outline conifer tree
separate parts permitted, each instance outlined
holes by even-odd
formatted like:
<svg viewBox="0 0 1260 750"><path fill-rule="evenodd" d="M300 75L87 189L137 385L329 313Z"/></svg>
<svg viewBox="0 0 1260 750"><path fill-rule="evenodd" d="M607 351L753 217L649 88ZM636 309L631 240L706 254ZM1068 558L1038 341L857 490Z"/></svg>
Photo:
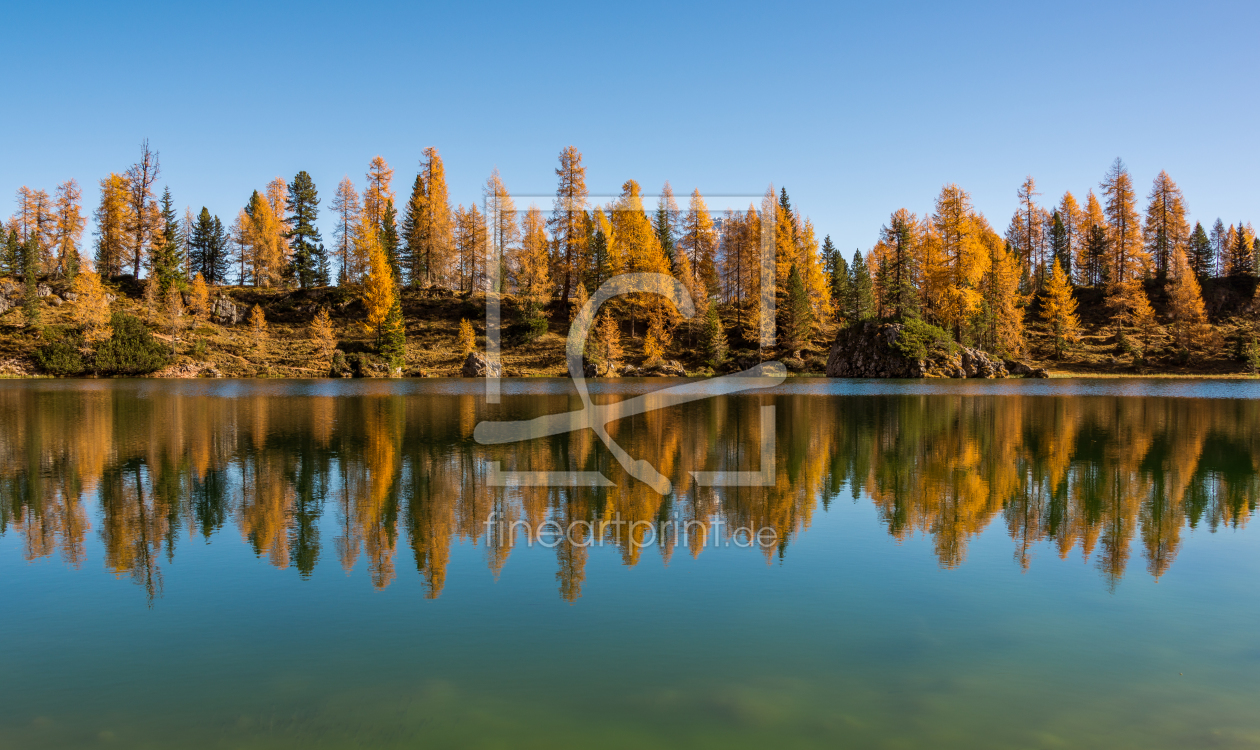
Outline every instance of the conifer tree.
<svg viewBox="0 0 1260 750"><path fill-rule="evenodd" d="M168 187L164 190L160 205L160 233L149 256L149 275L158 281L159 291L162 295L173 286L183 287L185 262L184 241Z"/></svg>
<svg viewBox="0 0 1260 750"><path fill-rule="evenodd" d="M320 355L324 358L329 358L336 347L337 339L331 317L326 306L321 306L310 326L310 337L316 345Z"/></svg>
<svg viewBox="0 0 1260 750"><path fill-rule="evenodd" d="M383 233L386 204L392 201L394 195L390 187L392 180L393 172L382 157L378 155L371 160L366 177L366 183L362 198L362 209L373 226L377 228L378 233Z"/></svg>
<svg viewBox="0 0 1260 750"><path fill-rule="evenodd" d="M85 270L77 275L71 285L71 290L76 295L71 312L72 318L81 329L87 342L96 342L109 337L108 323L111 315L109 302L98 274Z"/></svg>
<svg viewBox="0 0 1260 750"><path fill-rule="evenodd" d="M646 362L650 364L656 363L662 360L668 348L672 342L672 335L664 315L658 307L649 315L649 326L645 337L643 350Z"/></svg>
<svg viewBox="0 0 1260 750"><path fill-rule="evenodd" d="M321 263L325 263L321 234L316 224L320 200L314 181L305 170L298 172L288 186L286 207L288 230L286 234L292 257L290 274L302 289L318 285Z"/></svg>
<svg viewBox="0 0 1260 750"><path fill-rule="evenodd" d="M362 209L357 192L348 177L343 177L337 188L331 207L337 218L337 225L333 233L335 243L333 252L337 260L338 270L338 285L354 284L357 279L354 267L355 246L362 220Z"/></svg>
<svg viewBox="0 0 1260 750"><path fill-rule="evenodd" d="M670 266L674 268L677 242L678 207L675 200L670 183L666 181L658 198L658 203L653 221L653 227L656 232L658 241Z"/></svg>
<svg viewBox="0 0 1260 750"><path fill-rule="evenodd" d="M596 289L611 277L621 272L620 257L613 257L614 245L612 235L612 225L602 208L598 207L592 212L591 229L588 242L588 253L590 260L590 275L591 287Z"/></svg>
<svg viewBox="0 0 1260 750"><path fill-rule="evenodd" d="M207 320L210 311L209 290L201 273L197 271L190 286L190 308L195 318L201 321Z"/></svg>
<svg viewBox="0 0 1260 750"><path fill-rule="evenodd" d="M1042 297L1041 316L1047 327L1056 356L1059 360L1079 340L1081 327L1076 311L1077 307L1073 294L1069 278L1056 260Z"/></svg>
<svg viewBox="0 0 1260 750"><path fill-rule="evenodd" d="M379 352L382 345L386 322L397 299L394 282L387 260L379 243L373 243L370 249L368 272L364 280L361 296L366 310L366 315L363 325L365 330L374 334Z"/></svg>
<svg viewBox="0 0 1260 750"><path fill-rule="evenodd" d="M425 226L424 221L427 197L422 175L418 173L414 180L410 196L404 208L401 236L402 249L401 253L402 259L401 264L406 268L406 278L409 285L417 286L427 278Z"/></svg>
<svg viewBox="0 0 1260 750"><path fill-rule="evenodd" d="M1143 240L1132 180L1122 160L1116 158L1100 186L1106 199L1105 214L1107 219L1108 243L1111 257L1108 269L1111 283L1121 283L1140 277L1149 259L1143 245Z"/></svg>
<svg viewBox="0 0 1260 750"><path fill-rule="evenodd" d="M1213 274L1213 254L1211 241L1201 223L1197 221L1189 241L1188 260L1195 274L1201 279L1210 278Z"/></svg>
<svg viewBox="0 0 1260 750"><path fill-rule="evenodd" d="M1106 220L1100 203L1092 190L1087 193L1086 208L1082 215L1082 235L1076 263L1077 275L1083 285L1091 287L1097 287L1103 285L1108 277L1107 265L1109 257L1106 235Z"/></svg>
<svg viewBox="0 0 1260 750"><path fill-rule="evenodd" d="M36 233L31 233L26 242L23 249L23 267L24 299L23 310L26 328L37 329L41 326L41 307L37 291L39 250L38 239Z"/></svg>
<svg viewBox="0 0 1260 750"><path fill-rule="evenodd" d="M779 296L786 295L791 267L798 262L797 227L790 200L785 188L781 187L777 204L771 205L772 195L768 195L766 205L774 212L770 219L774 222L775 262L775 293Z"/></svg>
<svg viewBox="0 0 1260 750"><path fill-rule="evenodd" d="M1174 248L1170 264L1169 304L1168 309L1171 320L1171 331L1174 341L1182 351L1186 352L1204 345L1211 337L1211 330L1208 325L1200 286L1194 270L1180 248Z"/></svg>
<svg viewBox="0 0 1260 750"><path fill-rule="evenodd" d="M1067 249L1068 260L1061 259L1062 265L1069 278L1075 278L1084 281L1080 261L1089 226L1086 212L1079 205L1071 192L1065 192L1060 202L1057 210L1063 230L1065 245Z"/></svg>
<svg viewBox="0 0 1260 750"><path fill-rule="evenodd" d="M127 227L132 223L129 216L130 206L128 202L129 189L125 175L114 173L100 181L101 201L94 214L96 241L96 271L106 277L121 275L127 251Z"/></svg>
<svg viewBox="0 0 1260 750"><path fill-rule="evenodd" d="M1010 243L990 234L985 240L990 254L990 260L982 282L983 296L983 320L982 345L989 351L1008 357L1019 355L1025 349L1025 333L1023 307L1024 299L1020 292L1021 272L1019 259Z"/></svg>
<svg viewBox="0 0 1260 750"><path fill-rule="evenodd" d="M571 324L583 308L589 301L589 295L584 284L579 282L576 288L574 300L570 310L569 320Z"/></svg>
<svg viewBox="0 0 1260 750"><path fill-rule="evenodd" d="M0 220L0 275L15 275L21 270L16 264L16 258L10 254L7 241L8 233L4 225L3 220Z"/></svg>
<svg viewBox="0 0 1260 750"><path fill-rule="evenodd" d="M551 274L561 291L561 300L567 302L576 280L576 275L586 254L586 234L584 224L588 195L585 179L585 167L581 164L582 154L571 144L560 153L558 167L555 171L558 182L552 217L549 221L556 244L554 261ZM618 220L615 215L613 219L614 226ZM651 226L644 216L644 222Z"/></svg>
<svg viewBox="0 0 1260 750"><path fill-rule="evenodd" d="M549 271L548 242L542 213L535 205L528 209L524 222L521 250L513 271L516 293L536 303L544 302L551 295L552 283Z"/></svg>
<svg viewBox="0 0 1260 750"><path fill-rule="evenodd" d="M888 224L881 228L881 239L887 249L887 268L883 271L886 288L882 295L886 302L888 314L898 319L917 317L919 309L916 284L918 273L916 265L918 240L917 236L918 224L917 217L902 207L892 214Z"/></svg>
<svg viewBox="0 0 1260 750"><path fill-rule="evenodd" d="M1142 349L1135 354L1140 359L1149 347L1152 338L1158 326L1154 311L1141 281L1137 279L1131 279L1122 283L1113 284L1109 304L1113 311L1113 323L1115 327L1117 341L1124 345L1128 333L1134 333L1140 342Z"/></svg>
<svg viewBox="0 0 1260 750"><path fill-rule="evenodd" d="M786 300L782 315L781 332L781 340L785 350L795 357L800 357L801 350L809 344L812 331L812 319L810 303L804 282L798 269L794 264L789 271Z"/></svg>
<svg viewBox="0 0 1260 750"><path fill-rule="evenodd" d="M866 263L860 252L855 250L854 258L852 266L852 294L851 321L858 321L865 320L873 317L875 304L872 278Z"/></svg>
<svg viewBox="0 0 1260 750"><path fill-rule="evenodd" d="M1161 171L1154 181L1148 200L1145 229L1146 248L1154 262L1156 274L1162 278L1168 275L1173 253L1177 250L1186 251L1189 243L1190 232L1186 219L1185 201L1182 192L1165 171Z"/></svg>
<svg viewBox="0 0 1260 750"><path fill-rule="evenodd" d="M1050 243L1053 259L1070 279L1072 275L1072 255L1069 239L1068 230L1059 211L1056 209L1052 215L1050 234Z"/></svg>
<svg viewBox="0 0 1260 750"><path fill-rule="evenodd" d="M424 150L424 158L421 163L421 175L425 196L416 234L422 242L419 252L423 267L425 284L451 284L454 276L454 221L448 195L444 164L436 148L430 146Z"/></svg>
<svg viewBox="0 0 1260 750"><path fill-rule="evenodd" d="M263 197L258 191L254 191L246 207L238 217L237 240L244 266L248 267L249 278L253 285L259 287L272 287L282 282L287 265L287 243L284 238L286 230L281 217L277 216L271 200Z"/></svg>
<svg viewBox="0 0 1260 750"><path fill-rule="evenodd" d="M501 292L505 287L513 256L518 252L520 235L514 203L496 168L492 171L483 191L486 208L486 224L488 228L488 244L493 250L495 266L485 270L497 281L490 291Z"/></svg>
<svg viewBox="0 0 1260 750"><path fill-rule="evenodd" d="M587 347L588 358L595 364L604 366L609 372L613 371L623 355L623 349L621 345L621 334L618 324L608 312L604 311L600 313L598 322L594 326L593 346Z"/></svg>
<svg viewBox="0 0 1260 750"><path fill-rule="evenodd" d="M86 221L82 215L81 192L76 181L71 179L58 186L54 203L55 220L54 243L56 254L56 272L69 281L73 280L80 268L79 244Z"/></svg>
<svg viewBox="0 0 1260 750"><path fill-rule="evenodd" d="M160 174L158 152L150 150L148 140L142 142L140 159L127 170L125 183L128 208L126 213L128 244L133 276L139 280L142 260L161 238L163 224L161 215L153 195L153 187Z"/></svg>
<svg viewBox="0 0 1260 750"><path fill-rule="evenodd" d="M1017 251L1025 268L1030 270L1034 284L1039 290L1044 282L1047 263L1040 251L1043 246L1043 238L1046 228L1043 220L1044 214L1034 200L1038 194L1033 176L1027 176L1017 192L1019 207L1011 219L1006 238Z"/></svg>
<svg viewBox="0 0 1260 750"><path fill-rule="evenodd" d="M717 290L719 287L716 263L717 235L714 229L713 221L706 204L698 189L691 194L688 212L683 218L678 246L682 252L687 254L692 274L709 290Z"/></svg>
<svg viewBox="0 0 1260 750"><path fill-rule="evenodd" d="M848 263L841 252L833 246L834 259L829 270L831 292L836 318L844 323L852 320L853 300L853 281ZM824 247L831 243L829 235L824 241Z"/></svg>
<svg viewBox="0 0 1260 750"><path fill-rule="evenodd" d="M706 364L712 369L717 370L723 366L728 358L729 348L728 339L716 304L709 304L706 312L703 345Z"/></svg>
<svg viewBox="0 0 1260 750"><path fill-rule="evenodd" d="M808 218L800 219L798 215L797 253L799 268L811 307L812 320L817 323L830 319L833 314L830 286L820 262L819 249L813 222ZM913 280L910 285L911 297L915 297Z"/></svg>
<svg viewBox="0 0 1260 750"><path fill-rule="evenodd" d="M380 344L380 352L389 364L391 373L399 372L405 365L406 343L405 326L400 299L395 295L381 329Z"/></svg>
<svg viewBox="0 0 1260 750"><path fill-rule="evenodd" d="M985 227L975 213L968 194L956 184L944 186L937 199L932 221L940 240L944 262L940 268L928 271L941 276L942 299L938 303L939 314L946 327L952 328L956 340L961 341L963 331L979 307L981 300L977 287L982 278L988 254L981 239L982 231ZM1030 177L1024 185L1031 188L1032 182Z"/></svg>
<svg viewBox="0 0 1260 750"><path fill-rule="evenodd" d="M466 318L462 318L460 322L457 337L456 347L460 352L460 357L465 357L476 348L476 337L474 328Z"/></svg>
<svg viewBox="0 0 1260 750"><path fill-rule="evenodd" d="M1232 231L1228 236L1226 243L1229 249L1227 262L1225 266L1227 275L1235 278L1252 274L1252 265L1254 252L1253 243L1242 223L1238 223L1237 229Z"/></svg>
<svg viewBox="0 0 1260 750"><path fill-rule="evenodd" d="M252 338L253 344L257 350L262 351L266 349L267 330L268 326L266 321L265 314L260 305L256 304L252 307L248 317Z"/></svg>
<svg viewBox="0 0 1260 750"><path fill-rule="evenodd" d="M385 254L395 280L402 279L399 248L400 244L397 222L397 216L392 197L386 199L381 221L380 243Z"/></svg>
<svg viewBox="0 0 1260 750"><path fill-rule="evenodd" d="M1227 232L1222 220L1218 217L1211 230L1209 236L1212 247L1214 273L1224 276L1228 274L1228 258L1230 250L1227 240Z"/></svg>

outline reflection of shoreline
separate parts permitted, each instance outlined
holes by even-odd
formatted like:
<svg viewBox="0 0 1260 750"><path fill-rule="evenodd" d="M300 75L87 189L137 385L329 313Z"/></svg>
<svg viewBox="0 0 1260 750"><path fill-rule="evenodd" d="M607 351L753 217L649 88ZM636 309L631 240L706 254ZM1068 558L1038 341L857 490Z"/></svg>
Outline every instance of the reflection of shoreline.
<svg viewBox="0 0 1260 750"><path fill-rule="evenodd" d="M1026 568L1037 543L1093 558L1109 584L1122 578L1136 543L1149 573L1159 577L1174 563L1184 527L1243 527L1256 508L1260 459L1260 401L1247 398L1189 398L1187 394L1229 395L1249 392L1243 383L1159 384L1146 387L1179 397L1118 397L1096 383L1067 383L1069 396L1017 395L1022 391L1055 393L1054 384L889 383L782 383L774 393L710 399L610 422L609 430L633 457L649 460L671 479L699 470L758 469L759 409L770 403L777 409L776 469L771 487L698 488L684 481L665 497L628 478L589 430L512 445L480 446L471 437L484 418L519 419L565 411L575 400L552 380L532 394L505 392L504 404L487 407L475 387L458 394L444 387L364 382L359 384L94 382L75 389L62 380L0 389L0 533L19 532L28 560L60 553L70 564L81 565L94 513L108 568L160 595L162 566L181 540L222 534L232 525L255 554L305 577L332 561L349 571L365 558L374 587L386 588L397 576L399 541L409 544L429 597L441 594L452 543L467 541L484 548L488 566L497 574L518 544L536 544L542 524L592 530L553 545L562 597L579 598L590 540L619 549L624 564L636 565L647 546L668 560L678 547L696 556L734 529L773 529L776 544L759 546L767 560L784 555L818 510L841 498L870 498L890 536L926 535L942 567L961 565L970 539L999 521L1014 542L1016 562ZM617 486L609 488L490 487L487 467L491 460L520 471L602 470ZM490 514L518 533L486 534ZM621 518L630 530L614 535L608 523ZM687 534L671 533L670 522L689 526ZM630 383L624 394L652 390Z"/></svg>

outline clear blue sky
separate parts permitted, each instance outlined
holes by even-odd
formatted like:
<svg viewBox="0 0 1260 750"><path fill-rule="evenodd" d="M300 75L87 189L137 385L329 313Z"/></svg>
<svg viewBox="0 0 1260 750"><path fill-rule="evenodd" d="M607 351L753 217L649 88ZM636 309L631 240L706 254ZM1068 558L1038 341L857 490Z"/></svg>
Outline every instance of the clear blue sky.
<svg viewBox="0 0 1260 750"><path fill-rule="evenodd" d="M472 202L495 165L514 194L550 194L557 154L568 143L582 150L592 193L615 193L628 177L654 192L668 178L678 193L757 194L773 181L846 252L871 246L889 213L902 206L922 214L943 183L959 182L999 231L1005 230L1022 177L1033 174L1046 201L1095 187L1116 155L1126 160L1144 197L1155 174L1165 168L1185 191L1193 220L1260 220L1257 103L1260 5L1253 3L929 3L688 5L665 3L486 4L272 3L126 4L9 2L0 57L5 95L0 118L0 214L12 213L14 191L22 184L49 190L71 176L81 183L90 212L101 177L129 166L146 136L161 153L162 177L180 207L205 205L228 222L254 189L305 168L314 177L326 207L343 174L361 186L369 159L379 153L396 169L395 190L407 192L423 147L437 145L446 161L453 202Z"/></svg>

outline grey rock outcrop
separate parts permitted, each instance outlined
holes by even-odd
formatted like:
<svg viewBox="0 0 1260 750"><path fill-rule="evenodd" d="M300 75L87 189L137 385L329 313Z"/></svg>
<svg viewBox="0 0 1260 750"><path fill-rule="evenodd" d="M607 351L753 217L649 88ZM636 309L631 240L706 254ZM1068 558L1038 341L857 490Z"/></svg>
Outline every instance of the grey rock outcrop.
<svg viewBox="0 0 1260 750"><path fill-rule="evenodd" d="M850 326L838 334L827 360L826 371L827 377L857 378L1006 378L1009 374L1003 361L981 350L958 346L952 347L950 351L932 350L925 359L911 359L896 347L903 325L866 322Z"/></svg>
<svg viewBox="0 0 1260 750"><path fill-rule="evenodd" d="M646 367L641 369L641 374L645 376L660 377L686 377L686 372L681 363L675 360L665 360Z"/></svg>
<svg viewBox="0 0 1260 750"><path fill-rule="evenodd" d="M461 371L462 376L471 378L478 377L502 377L502 368L500 363L490 363L484 356L477 352L470 352L464 362Z"/></svg>
<svg viewBox="0 0 1260 750"><path fill-rule="evenodd" d="M225 296L219 296L215 300L212 306L211 313L211 319L216 323L222 325L236 325L240 319L240 309L232 300Z"/></svg>

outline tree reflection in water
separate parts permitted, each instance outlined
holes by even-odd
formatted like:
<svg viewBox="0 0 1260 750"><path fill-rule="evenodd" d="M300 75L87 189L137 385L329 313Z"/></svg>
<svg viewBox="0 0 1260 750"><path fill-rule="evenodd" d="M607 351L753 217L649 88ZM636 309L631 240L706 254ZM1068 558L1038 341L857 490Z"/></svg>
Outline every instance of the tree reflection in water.
<svg viewBox="0 0 1260 750"><path fill-rule="evenodd" d="M180 540L237 532L257 556L307 577L331 560L348 571L364 559L374 587L387 588L398 574L400 537L406 541L429 598L442 594L452 542L478 543L495 575L548 519L571 531L554 545L560 595L569 602L580 598L591 541L618 546L625 565L636 565L649 549L669 560L680 543L694 557L738 527L775 529L777 543L760 551L769 558L786 557L817 511L840 497L869 498L892 537L928 534L942 567L962 565L971 538L998 522L1013 539L1015 563L1028 567L1033 546L1048 541L1060 554L1092 556L1109 586L1121 580L1136 547L1150 575L1161 576L1174 562L1185 527L1242 527L1256 508L1260 407L1255 400L1143 396L899 395L838 396L803 393L718 398L647 413L609 425L614 440L676 481L673 494L663 497L626 476L589 430L507 446L479 446L471 435L482 418L519 419L576 408L572 397L553 393L507 396L502 406L487 407L478 392L404 391L385 385L332 395L274 386L228 395L205 389L89 382L73 387L10 386L0 390L0 533L20 533L27 560L59 554L73 567L83 565L88 532L95 523L108 569L143 586L151 599L162 594L162 562L173 560ZM690 471L758 470L759 407L770 402L777 407L777 462L774 487L701 489L684 480ZM600 470L618 485L610 488L495 488L487 485L487 463L493 459L507 470ZM501 532L486 531L491 511Z"/></svg>

